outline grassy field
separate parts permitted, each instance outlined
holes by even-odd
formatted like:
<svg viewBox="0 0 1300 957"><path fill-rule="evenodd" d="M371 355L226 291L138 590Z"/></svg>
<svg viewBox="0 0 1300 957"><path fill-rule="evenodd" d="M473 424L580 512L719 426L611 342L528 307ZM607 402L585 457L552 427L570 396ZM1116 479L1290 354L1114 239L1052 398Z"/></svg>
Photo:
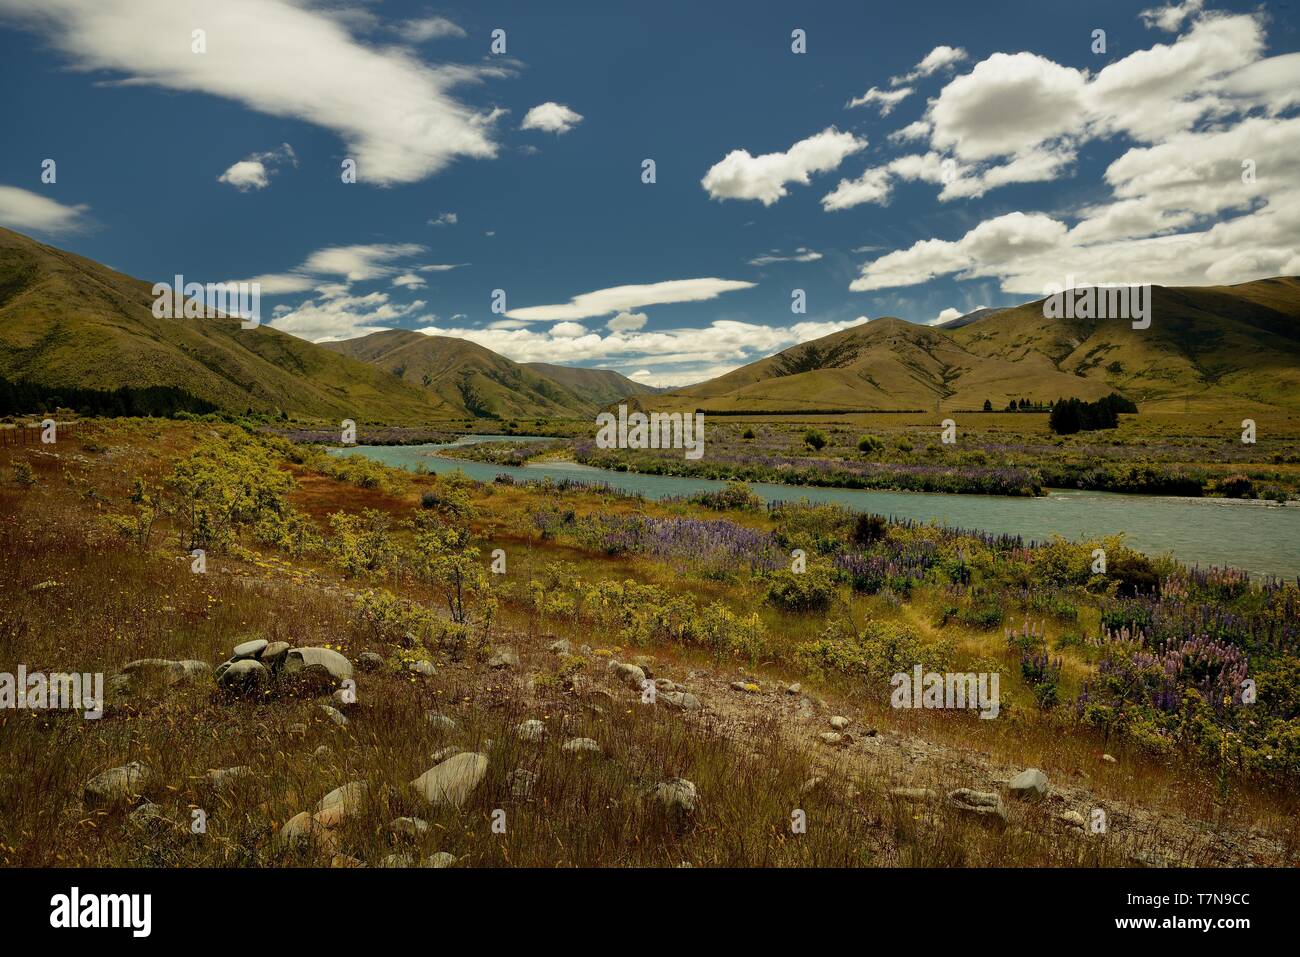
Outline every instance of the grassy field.
<svg viewBox="0 0 1300 957"><path fill-rule="evenodd" d="M105 672L111 688L102 720L54 711L0 710L0 862L9 865L402 865L455 859L456 866L1294 865L1299 841L1295 783L1300 777L1296 588L1261 588L1146 560L1115 543L1058 543L1031 550L1014 541L864 520L827 508L763 509L740 488L695 502L652 503L577 487L489 484L406 474L214 421L97 420L55 445L0 449L0 551L10 572L0 584L0 671ZM128 662L152 658L220 664L242 640L336 649L356 667L355 701L278 679L251 691L223 690L210 671L113 681ZM891 708L889 676L916 663L935 670L1000 674L1002 701L995 721L964 711ZM449 747L486 757L484 772L459 800L429 800L410 783L447 759ZM1007 781L1028 766L1047 772L1051 791L1039 802L1012 798ZM111 798L85 788L94 775L135 762L146 772ZM1001 812L985 815L948 796L961 787L993 797ZM1244 655L1260 696L1251 703L1232 684ZM1109 574L1089 571L1095 545L1109 549ZM349 783L348 800L317 809L326 795ZM191 548L205 548L206 572L193 573ZM651 705L632 666L656 681ZM807 570L791 571L794 548L807 554ZM565 749L578 738L594 741L598 751Z"/></svg>
<svg viewBox="0 0 1300 957"><path fill-rule="evenodd" d="M551 434L566 437L566 455L586 464L620 470L713 478L855 488L1031 495L1053 487L1156 494L1199 495L1285 500L1300 497L1300 419L1284 415L1256 419L1256 442L1243 443L1241 423L1215 413L1147 413L1121 416L1119 428L1061 436L1051 433L1046 412L945 412L956 426L956 442L943 443L940 419L929 413L705 417L706 445L702 460L686 460L679 450L597 449L590 430L574 429L571 423L553 423ZM536 456L557 457L556 447L522 444L507 454L499 444L467 447L450 452L453 456L518 464Z"/></svg>

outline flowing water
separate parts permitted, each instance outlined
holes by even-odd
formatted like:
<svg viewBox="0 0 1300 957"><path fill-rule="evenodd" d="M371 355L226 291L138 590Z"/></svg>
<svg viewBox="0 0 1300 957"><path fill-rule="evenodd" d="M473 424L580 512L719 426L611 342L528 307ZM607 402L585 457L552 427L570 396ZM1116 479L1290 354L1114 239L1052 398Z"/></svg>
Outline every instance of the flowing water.
<svg viewBox="0 0 1300 957"><path fill-rule="evenodd" d="M1300 576L1300 507L1252 502L1060 490L1035 498L841 489L755 483L749 487L765 501L799 501L835 503L857 510L1043 541L1057 535L1076 540L1123 533L1126 544L1151 555L1169 552L1187 565L1234 566L1258 576L1274 575L1289 578ZM721 489L725 483L712 480L610 471L566 461L516 467L445 458L435 453L445 447L493 440L544 441L542 437L467 435L452 443L405 446L360 446L331 450L332 454L360 454L392 466L438 473L459 471L476 480L489 481L502 473L518 480L569 479L601 483L656 499Z"/></svg>

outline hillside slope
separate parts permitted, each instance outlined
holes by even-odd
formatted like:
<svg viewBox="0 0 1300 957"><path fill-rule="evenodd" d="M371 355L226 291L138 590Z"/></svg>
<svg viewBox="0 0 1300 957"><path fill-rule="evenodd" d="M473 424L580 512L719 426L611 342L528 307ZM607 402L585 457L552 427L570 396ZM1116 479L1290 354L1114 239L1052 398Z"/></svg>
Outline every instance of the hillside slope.
<svg viewBox="0 0 1300 957"><path fill-rule="evenodd" d="M421 421L455 411L432 404L421 392L368 365L268 327L241 329L237 319L155 319L151 283L129 277L82 257L37 242L18 233L0 227L0 376L56 387L112 390L120 387L172 386L231 411L251 410L339 420L345 418L373 421Z"/></svg>
<svg viewBox="0 0 1300 957"><path fill-rule="evenodd" d="M519 364L471 341L425 334L410 330L385 330L354 339L324 343L323 347L369 364L422 391L440 405L455 408L468 415L507 417L538 416L567 417L588 417L609 400L606 395L620 396L610 390L611 380L600 380L602 387L593 389L582 374L593 370L560 369L560 374L546 374L531 366ZM624 379L634 390L645 388Z"/></svg>
<svg viewBox="0 0 1300 957"><path fill-rule="evenodd" d="M1300 279L1276 278L1228 287L1153 288L1150 328L1134 330L1129 320L1045 319L1042 300L1011 308L983 311L947 328L915 325L889 316L796 346L712 380L644 401L649 408L694 407L730 412L979 409L987 399L998 410L1013 398L1049 401L1065 396L1092 399L1117 391L1150 408L1220 410L1247 413L1270 409L1300 410Z"/></svg>

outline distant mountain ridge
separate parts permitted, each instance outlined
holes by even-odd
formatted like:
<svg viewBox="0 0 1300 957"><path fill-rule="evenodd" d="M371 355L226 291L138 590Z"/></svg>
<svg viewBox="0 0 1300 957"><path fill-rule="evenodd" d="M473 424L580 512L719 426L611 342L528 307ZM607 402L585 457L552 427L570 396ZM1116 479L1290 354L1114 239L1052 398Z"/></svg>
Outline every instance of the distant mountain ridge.
<svg viewBox="0 0 1300 957"><path fill-rule="evenodd" d="M1018 397L1047 401L1064 397L1095 399L1116 391L1150 408L1300 409L1300 279L1280 277L1225 287L1153 287L1151 328L1139 330L1123 319L1045 319L1042 300L1004 309L981 310L940 326L921 326L888 316L795 346L709 381L649 399L646 405L657 408L699 407L729 413L834 410L979 409L987 399L997 410Z"/></svg>
<svg viewBox="0 0 1300 957"><path fill-rule="evenodd" d="M241 330L238 318L172 319L154 317L152 283L126 276L90 260L0 227L0 377L57 388L110 391L122 388L171 387L226 410L342 420L417 423L470 416L587 416L623 395L652 394L656 391L608 370L521 365L469 341L425 336L414 331L390 330L339 343L315 344L267 326Z"/></svg>

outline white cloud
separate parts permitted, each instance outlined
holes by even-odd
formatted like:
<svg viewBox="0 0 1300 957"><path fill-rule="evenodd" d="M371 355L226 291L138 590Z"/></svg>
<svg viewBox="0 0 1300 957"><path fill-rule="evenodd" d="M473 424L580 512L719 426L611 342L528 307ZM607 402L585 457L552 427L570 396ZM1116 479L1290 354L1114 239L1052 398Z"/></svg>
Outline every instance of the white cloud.
<svg viewBox="0 0 1300 957"><path fill-rule="evenodd" d="M965 314L961 310L950 307L942 310L937 317L925 324L931 326L936 326L960 317Z"/></svg>
<svg viewBox="0 0 1300 957"><path fill-rule="evenodd" d="M418 289L426 287L427 284L424 278L414 273L406 272L393 278L392 283L395 287L410 289Z"/></svg>
<svg viewBox="0 0 1300 957"><path fill-rule="evenodd" d="M18 230L30 230L52 234L74 232L87 226L85 215L90 207L84 204L69 206L39 194L15 187L0 186L0 224Z"/></svg>
<svg viewBox="0 0 1300 957"><path fill-rule="evenodd" d="M758 200L766 206L787 195L786 184L793 182L808 184L810 175L835 169L849 155L865 148L868 141L832 127L791 145L787 151L753 156L744 149L734 150L708 170L701 183L712 199L739 199Z"/></svg>
<svg viewBox="0 0 1300 957"><path fill-rule="evenodd" d="M536 130L553 133L558 135L566 133L582 120L583 116L566 106L552 101L548 101L530 109L522 121L520 130Z"/></svg>
<svg viewBox="0 0 1300 957"><path fill-rule="evenodd" d="M218 177L218 181L230 185L243 192L253 189L263 189L270 185L270 178L282 163L288 163L297 168L297 157L289 143L284 143L278 148L268 151L253 154L243 160L236 162Z"/></svg>
<svg viewBox="0 0 1300 957"><path fill-rule="evenodd" d="M454 225L458 224L458 214L454 212L444 212L434 218L427 220L427 225L437 226Z"/></svg>
<svg viewBox="0 0 1300 957"><path fill-rule="evenodd" d="M854 108L866 105L879 104L879 113L882 117L890 114L896 105L913 92L912 87L903 87L892 90L882 90L873 86L865 93L849 101L846 108Z"/></svg>
<svg viewBox="0 0 1300 957"><path fill-rule="evenodd" d="M844 322L802 322L785 328L719 319L704 327L653 331L612 331L607 334L584 330L575 336L577 323L562 322L544 331L536 327L510 328L495 323L484 329L430 326L419 329L423 333L468 339L522 363L534 361L570 363L594 362L635 370L639 380L657 385L679 385L705 380L768 354L860 324L862 318Z"/></svg>
<svg viewBox="0 0 1300 957"><path fill-rule="evenodd" d="M1137 283L1176 285L1241 282L1286 272L1300 251L1300 118L1290 115L1300 103L1300 53L1266 57L1263 14L1209 14L1190 3L1147 13L1152 25L1181 32L1174 40L1131 53L1093 74L1063 66L1032 53L994 54L945 86L928 109L930 152L897 158L844 182L822 200L827 210L867 202L887 203L894 179L941 183L940 200L978 196L1003 184L1049 181L1070 173L1080 146L1103 137L1128 149L1105 170L1110 198L1050 213L1016 212L984 221L956 240L925 239L865 263L850 288L863 291L918 284L939 275L998 279L1004 292L1039 296L1050 283ZM909 127L890 138L895 142L920 136L922 129ZM1257 172L1254 181L1243 175L1244 164Z"/></svg>
<svg viewBox="0 0 1300 957"><path fill-rule="evenodd" d="M430 65L405 47L367 45L352 36L344 19L290 0L227 0L202 6L201 26L206 32L207 53L192 53L190 36L197 24L193 5L172 0L0 0L0 16L25 23L49 38L55 48L81 69L111 71L125 76L124 83L207 94L228 99L265 114L296 119L334 131L343 139L348 155L357 161L359 180L382 185L419 181L440 171L457 158L492 158L498 150L490 135L490 121L453 97L450 91L464 84L510 74L507 65Z"/></svg>
<svg viewBox="0 0 1300 957"><path fill-rule="evenodd" d="M596 317L652 305L711 300L726 292L754 287L755 283L714 278L699 278L614 287L577 295L567 303L508 310L506 314L510 318L528 321L579 319Z"/></svg>
<svg viewBox="0 0 1300 957"><path fill-rule="evenodd" d="M888 139L892 143L922 141L929 137L931 130L931 124L926 120L922 119L914 122L889 134Z"/></svg>
<svg viewBox="0 0 1300 957"><path fill-rule="evenodd" d="M768 253L759 255L749 261L749 265L763 266L775 263L790 262L811 262L823 259L823 254L805 247L799 247L789 254L782 254L777 250L773 250Z"/></svg>
<svg viewBox="0 0 1300 957"><path fill-rule="evenodd" d="M434 273L447 272L470 265L469 263L460 263L456 264L429 264L418 267L418 272Z"/></svg>
<svg viewBox="0 0 1300 957"><path fill-rule="evenodd" d="M617 332L633 331L643 328L649 319L645 313L632 313L624 311L616 315L606 323L606 329Z"/></svg>
<svg viewBox="0 0 1300 957"><path fill-rule="evenodd" d="M1200 11L1204 5L1204 0L1186 0L1182 5L1172 4L1162 7L1152 8L1141 12L1140 16L1148 27L1155 27L1172 32L1180 28L1184 20Z"/></svg>
<svg viewBox="0 0 1300 957"><path fill-rule="evenodd" d="M403 244L363 244L327 247L310 254L299 270L313 274L327 274L344 276L349 282L364 281L388 276L399 270L391 264L392 260L410 257L425 251L425 247L418 244L407 243Z"/></svg>
<svg viewBox="0 0 1300 957"><path fill-rule="evenodd" d="M396 26L396 31L409 41L419 43L434 39L448 37L464 38L467 34L465 30L452 21L444 17L435 16L405 21Z"/></svg>
<svg viewBox="0 0 1300 957"><path fill-rule="evenodd" d="M351 338L393 327L401 319L421 315L426 304L422 299L405 305L393 304L386 293L375 292L361 296L341 295L319 296L288 310L280 310L270 325L279 330L314 342L329 341Z"/></svg>
<svg viewBox="0 0 1300 957"><path fill-rule="evenodd" d="M956 64L965 60L968 55L964 49L951 47L946 45L941 45L936 47L919 62L912 70L905 74L891 78L891 85L900 86L929 76L943 69L950 68Z"/></svg>

